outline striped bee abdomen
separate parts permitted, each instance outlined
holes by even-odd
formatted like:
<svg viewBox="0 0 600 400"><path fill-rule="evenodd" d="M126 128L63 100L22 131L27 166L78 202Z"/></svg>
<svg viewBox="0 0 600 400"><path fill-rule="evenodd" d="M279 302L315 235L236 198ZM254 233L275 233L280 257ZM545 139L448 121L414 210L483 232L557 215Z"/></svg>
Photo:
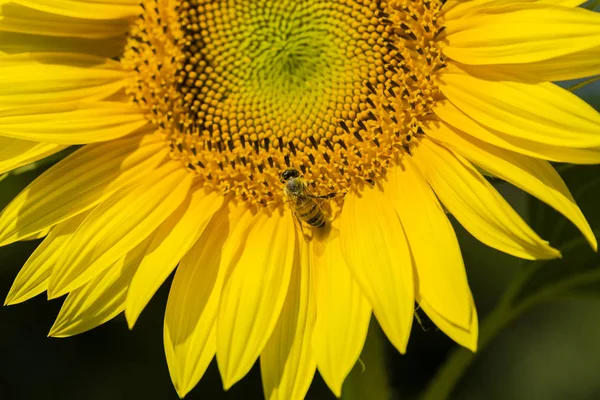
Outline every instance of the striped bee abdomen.
<svg viewBox="0 0 600 400"><path fill-rule="evenodd" d="M315 200L309 197L306 197L296 203L296 212L299 218L307 223L311 226L319 228L324 226L326 222L324 214Z"/></svg>

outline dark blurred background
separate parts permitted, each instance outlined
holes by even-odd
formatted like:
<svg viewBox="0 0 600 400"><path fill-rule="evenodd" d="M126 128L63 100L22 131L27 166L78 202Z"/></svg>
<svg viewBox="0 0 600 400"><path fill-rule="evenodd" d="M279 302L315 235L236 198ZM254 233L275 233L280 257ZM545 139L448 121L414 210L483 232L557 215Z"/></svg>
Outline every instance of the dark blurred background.
<svg viewBox="0 0 600 400"><path fill-rule="evenodd" d="M599 257L590 251L578 232L553 211L519 191L501 182L495 182L500 190L541 236L563 251L564 259L547 263L525 262L484 247L455 223L480 318L482 336L489 336L490 341L472 358L467 350L460 350L421 313L422 325L414 324L407 354L401 357L387 342L378 347L376 334L368 350L379 354L365 354L361 357L365 365L355 367L344 390L346 399L381 398L413 399L419 397L446 361L452 357L451 371L463 359L467 366L452 394L453 399L513 399L517 400L600 399L600 277L596 280L600 266ZM47 338L47 334L59 310L62 300L47 301L43 295L22 304L0 309L0 399L10 400L33 399L177 399L169 377L162 346L162 321L169 284L168 280L145 310L133 331L129 331L122 315L93 331L65 339ZM600 228L600 166L557 166L595 230ZM216 367L213 363L199 385L188 395L187 399L259 399L263 397L258 367L228 392L223 392ZM16 274L39 241L29 241L0 248L0 298L4 299ZM3 177L0 181L0 209L22 188L50 164ZM523 280L505 313L511 321L500 329L492 329L500 314L496 307L507 287L515 288L515 280ZM596 108L600 107L600 83L596 82L576 92ZM318 375L308 394L308 399L334 399ZM389 391L362 393L361 388L378 380L390 386ZM532 306L521 312L514 312L529 302ZM528 271L536 271L525 280Z"/></svg>

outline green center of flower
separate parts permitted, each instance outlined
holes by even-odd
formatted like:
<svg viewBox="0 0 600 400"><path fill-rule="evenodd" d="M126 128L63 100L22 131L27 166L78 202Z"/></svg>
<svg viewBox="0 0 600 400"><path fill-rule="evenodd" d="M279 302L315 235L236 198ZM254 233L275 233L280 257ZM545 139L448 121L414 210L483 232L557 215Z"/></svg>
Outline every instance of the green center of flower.
<svg viewBox="0 0 600 400"><path fill-rule="evenodd" d="M445 64L436 42L442 29L438 17L441 2L417 1L329 0L196 0L164 2L143 0L144 13L132 29L122 64L133 73L128 93L147 113L148 117L170 146L172 157L179 160L207 186L253 204L283 204L283 194L279 176L285 168L297 168L316 194L343 193L384 177L387 168L409 153L423 131L420 126L440 95L433 75Z"/></svg>

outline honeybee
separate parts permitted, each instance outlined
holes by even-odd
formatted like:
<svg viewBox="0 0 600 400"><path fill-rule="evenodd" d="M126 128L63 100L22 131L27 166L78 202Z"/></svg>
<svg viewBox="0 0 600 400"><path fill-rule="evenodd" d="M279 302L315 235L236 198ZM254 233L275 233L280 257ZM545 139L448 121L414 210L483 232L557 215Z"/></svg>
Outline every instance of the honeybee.
<svg viewBox="0 0 600 400"><path fill-rule="evenodd" d="M284 185L283 189L286 196L289 200L291 204L291 208L300 226L303 234L302 221L315 228L321 228L325 226L327 221L323 210L320 203L320 199L328 199L336 195L332 193L322 196L313 195L305 182L300 176L300 171L289 167L280 174L280 180Z"/></svg>

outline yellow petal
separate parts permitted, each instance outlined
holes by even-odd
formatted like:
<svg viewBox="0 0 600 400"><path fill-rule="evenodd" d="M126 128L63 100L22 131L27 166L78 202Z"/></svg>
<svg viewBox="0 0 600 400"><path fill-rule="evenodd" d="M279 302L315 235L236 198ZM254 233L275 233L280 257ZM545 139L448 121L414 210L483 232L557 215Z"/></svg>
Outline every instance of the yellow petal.
<svg viewBox="0 0 600 400"><path fill-rule="evenodd" d="M49 228L45 228L45 229L35 233L22 239L22 241L36 240L45 238L50 232L52 229L52 227L47 227Z"/></svg>
<svg viewBox="0 0 600 400"><path fill-rule="evenodd" d="M5 4L0 4L0 31L16 32L34 35L41 35L63 37L79 37L92 39L121 36L127 32L130 22L125 19L116 20L106 19L93 21L65 16L36 10L16 3L9 3ZM98 14L106 14L106 9Z"/></svg>
<svg viewBox="0 0 600 400"><path fill-rule="evenodd" d="M22 239L95 206L122 187L140 180L153 171L156 167L167 155L168 151L161 139L154 135L150 135L123 139L95 145L84 146L45 172L20 193L0 214L0 245L5 245Z"/></svg>
<svg viewBox="0 0 600 400"><path fill-rule="evenodd" d="M20 53L22 54L0 56L0 108L8 108L27 105L79 101L94 101L104 99L114 94L124 86L125 80L125 73L118 62L101 57L82 54L62 53Z"/></svg>
<svg viewBox="0 0 600 400"><path fill-rule="evenodd" d="M186 200L160 225L148 250L131 283L127 296L127 302L125 313L130 330L132 329L143 309L154 294L175 268L182 258L199 238L216 211L220 208L223 202L223 196L216 192L207 193L202 187L195 187L188 195Z"/></svg>
<svg viewBox="0 0 600 400"><path fill-rule="evenodd" d="M447 46L442 49L446 56L461 63L474 65L497 64L521 64L546 60L600 46L600 17L598 13L579 8L554 6L541 3L502 2L494 4L492 11L484 5L481 9L474 8L466 15L446 15Z"/></svg>
<svg viewBox="0 0 600 400"><path fill-rule="evenodd" d="M72 145L107 141L125 136L147 125L147 121L138 107L124 103L102 101L81 103L77 102L26 106L0 110L0 135L18 139Z"/></svg>
<svg viewBox="0 0 600 400"><path fill-rule="evenodd" d="M137 0L95 0L91 1L73 0L10 0L16 3L38 10L50 13L84 19L103 20L130 18L138 16L142 11Z"/></svg>
<svg viewBox="0 0 600 400"><path fill-rule="evenodd" d="M198 383L215 354L216 348L216 320L225 273L225 269L220 267L223 248L232 228L231 224L238 220L246 210L241 207L233 210L229 216L227 208L223 207L212 219L200 238L185 255L176 271L169 294L164 321L164 347L171 378L179 396L183 398Z"/></svg>
<svg viewBox="0 0 600 400"><path fill-rule="evenodd" d="M439 328L453 340L460 345L465 347L473 351L477 351L478 331L478 320L476 308L471 294L469 292L469 302L470 312L469 325L466 327L459 326L448 319L444 315L437 312L436 309L429 304L426 299L422 298L417 293L417 300L420 306L425 312L427 315L436 325Z"/></svg>
<svg viewBox="0 0 600 400"><path fill-rule="evenodd" d="M278 322L260 357L260 364L263 388L266 400L300 400L304 399L315 374L316 366L311 345L311 336L315 318L315 306L313 281L310 260L310 253L308 244L302 238L299 242L287 296Z"/></svg>
<svg viewBox="0 0 600 400"><path fill-rule="evenodd" d="M595 164L600 163L600 148L575 148L548 144L539 140L535 141L524 138L503 133L484 126L476 122L466 115L449 101L441 101L436 104L434 110L435 114L443 121L455 128L440 127L445 131L451 129L456 131L461 130L458 134L464 136L465 133L480 140L508 150L537 158L559 162L564 162L582 164Z"/></svg>
<svg viewBox="0 0 600 400"><path fill-rule="evenodd" d="M405 234L399 219L391 204L389 193L383 193L377 188L366 187L360 194L352 193L347 194L340 219L340 247L349 269L371 305L374 313L384 332L391 342L401 353L405 352L412 324L414 311L414 297L413 264Z"/></svg>
<svg viewBox="0 0 600 400"><path fill-rule="evenodd" d="M79 53L88 54L111 58L119 56L123 51L126 39L124 36L107 39L63 38L57 41L55 37L32 35L10 32L4 32L0 31L0 55L35 52L46 53Z"/></svg>
<svg viewBox="0 0 600 400"><path fill-rule="evenodd" d="M511 10L527 9L530 4L535 3L546 5L568 7L576 7L586 2L583 0L521 0L517 2L513 0L447 0L443 7L444 18L450 20L457 20L466 15L474 13L495 13L497 9L501 12L507 12Z"/></svg>
<svg viewBox="0 0 600 400"><path fill-rule="evenodd" d="M541 61L522 64L510 64L492 65L478 68L482 68L489 69L492 73L501 74L512 76L514 80L522 80L530 82L555 81L571 80L600 74L600 47L596 47L585 51L569 54L548 60Z"/></svg>
<svg viewBox="0 0 600 400"><path fill-rule="evenodd" d="M78 334L92 329L110 320L124 311L127 292L131 281L148 247L151 238L147 238L123 257L117 261L113 265L83 286L69 293L62 306L58 316L50 331L49 336L58 337L66 337Z"/></svg>
<svg viewBox="0 0 600 400"><path fill-rule="evenodd" d="M22 140L3 137L0 136L0 174L7 172L22 166L54 154L68 146L46 143L41 143Z"/></svg>
<svg viewBox="0 0 600 400"><path fill-rule="evenodd" d="M5 301L5 305L10 305L20 303L29 299L47 290L48 284L52 269L68 243L72 235L83 221L88 213L82 213L72 218L60 223L53 227L50 233L31 255L15 279Z"/></svg>
<svg viewBox="0 0 600 400"><path fill-rule="evenodd" d="M474 120L490 128L508 135L550 145L577 148L600 147L600 114L577 96L551 83L545 82L534 84L506 81L494 81L477 78L456 68L452 68L441 76L441 89L445 96L458 108Z"/></svg>
<svg viewBox="0 0 600 400"><path fill-rule="evenodd" d="M518 257L529 259L547 259L559 257L560 253L551 247L536 234L492 186L468 161L444 147L428 140L422 140L418 150L418 157L414 157L415 163L440 200L452 215L475 237L489 246Z"/></svg>
<svg viewBox="0 0 600 400"><path fill-rule="evenodd" d="M274 328L280 314L287 292L294 258L295 238L295 229L293 219L288 215L281 215L275 212L270 216L264 211L256 215L254 225L245 242L241 244L239 260L231 271L223 290L217 324L217 360L224 387L228 389L248 372L262 351Z"/></svg>
<svg viewBox="0 0 600 400"><path fill-rule="evenodd" d="M143 182L136 186L114 195L96 207L77 230L68 245L68 251L63 252L52 272L48 288L49 298L55 298L73 290L89 281L135 247L158 228L163 221L184 201L190 188L193 177L176 161L168 163L149 174Z"/></svg>
<svg viewBox="0 0 600 400"><path fill-rule="evenodd" d="M357 361L363 348L367 334L371 313L371 307L350 272L340 249L340 238L333 238L327 244L323 253L318 252L314 253L314 278L316 301L317 317L312 335L312 348L319 372L331 390L337 397L341 396L342 384ZM373 269L380 267L374 263ZM396 267L403 268L403 264Z"/></svg>
<svg viewBox="0 0 600 400"><path fill-rule="evenodd" d="M586 238L594 250L597 250L597 241L590 227L562 179L548 162L518 154L510 151L504 150L466 135L441 123L436 129L427 129L427 134L435 139L444 143L483 169L525 191L549 205L555 209L576 225Z"/></svg>
<svg viewBox="0 0 600 400"><path fill-rule="evenodd" d="M393 168L388 174L389 195L403 225L414 261L417 275L415 279L420 298L425 300L435 311L456 325L466 329L470 326L471 312L469 300L470 291L458 242L451 224L430 187L413 164L412 160L408 157L401 167Z"/></svg>

